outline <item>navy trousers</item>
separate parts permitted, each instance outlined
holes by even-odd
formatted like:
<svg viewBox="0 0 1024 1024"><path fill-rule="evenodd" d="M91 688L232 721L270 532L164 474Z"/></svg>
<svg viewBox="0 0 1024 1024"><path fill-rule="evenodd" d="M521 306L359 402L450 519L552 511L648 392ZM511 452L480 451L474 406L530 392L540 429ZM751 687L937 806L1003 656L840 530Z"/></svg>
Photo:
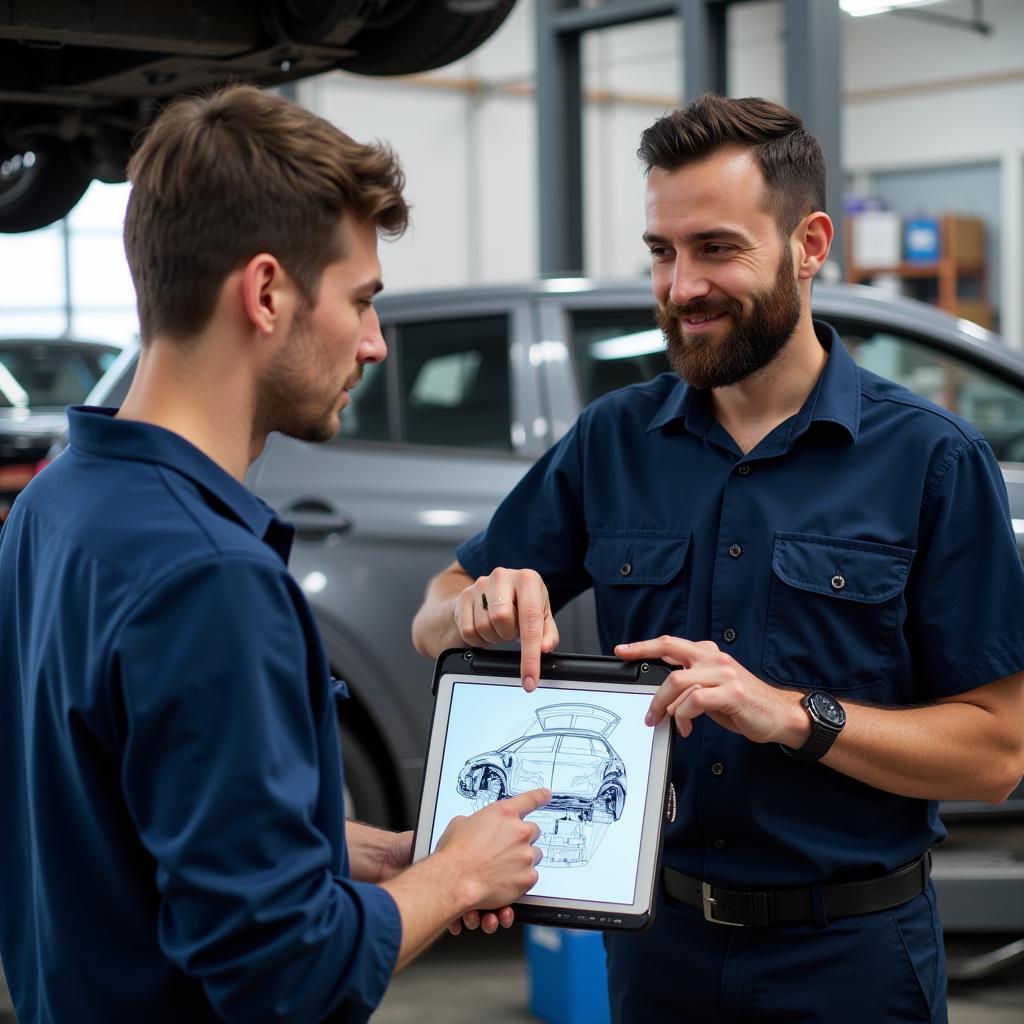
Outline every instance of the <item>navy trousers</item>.
<svg viewBox="0 0 1024 1024"><path fill-rule="evenodd" d="M661 898L653 925L645 933L606 933L612 1018L615 1024L848 1024L947 1023L945 958L933 887L903 905L877 913L838 919L822 924L737 928L707 923L699 910Z"/></svg>

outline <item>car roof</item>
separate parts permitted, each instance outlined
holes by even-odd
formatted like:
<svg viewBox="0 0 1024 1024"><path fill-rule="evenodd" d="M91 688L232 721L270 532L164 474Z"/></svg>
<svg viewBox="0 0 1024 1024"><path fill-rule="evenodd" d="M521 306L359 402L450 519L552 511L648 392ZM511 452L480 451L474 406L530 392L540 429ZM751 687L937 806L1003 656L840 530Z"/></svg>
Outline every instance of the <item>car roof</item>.
<svg viewBox="0 0 1024 1024"><path fill-rule="evenodd" d="M42 346L57 348L76 348L104 350L112 352L119 352L124 347L115 343L80 337L64 337L0 336L0 348L8 348Z"/></svg>

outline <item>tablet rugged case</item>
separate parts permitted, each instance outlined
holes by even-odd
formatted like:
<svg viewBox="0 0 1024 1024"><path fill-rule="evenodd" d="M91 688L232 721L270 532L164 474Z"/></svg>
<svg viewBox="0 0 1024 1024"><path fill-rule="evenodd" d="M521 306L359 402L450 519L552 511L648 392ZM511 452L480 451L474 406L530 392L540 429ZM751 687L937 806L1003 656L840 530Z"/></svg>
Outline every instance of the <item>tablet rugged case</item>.
<svg viewBox="0 0 1024 1024"><path fill-rule="evenodd" d="M565 654L551 654L542 656L540 680L575 680L585 682L633 683L657 686L676 668L659 661L622 661L613 657ZM667 814L662 814L659 819L657 840L658 862L650 895L650 912L633 914L566 907L547 907L529 903L514 904L517 921L563 927L608 930L641 930L651 923L655 902L654 890L659 876L662 833ZM448 649L437 658L431 690L436 697L440 678L451 674L520 677L520 656L519 651ZM581 821L610 823L619 817L625 793L616 783L614 766L617 756L611 748L603 778L593 788L595 792L557 793L552 803L579 815ZM495 764L493 774L482 763L480 771L467 776L464 795L477 798L479 807L500 796L501 788L493 778L502 767ZM574 718L570 724L588 732L611 731L619 720L614 714L601 708L587 708L579 711L579 722ZM580 854L577 848L567 846L545 856L556 856L568 863ZM668 766L671 750L670 742L665 757L666 792L661 797L664 806L670 791Z"/></svg>

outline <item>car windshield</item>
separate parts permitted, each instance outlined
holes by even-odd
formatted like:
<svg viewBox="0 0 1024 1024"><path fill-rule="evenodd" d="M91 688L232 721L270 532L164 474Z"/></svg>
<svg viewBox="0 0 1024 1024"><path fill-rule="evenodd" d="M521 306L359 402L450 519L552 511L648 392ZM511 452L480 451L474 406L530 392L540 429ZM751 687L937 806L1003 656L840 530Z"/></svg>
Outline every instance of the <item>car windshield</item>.
<svg viewBox="0 0 1024 1024"><path fill-rule="evenodd" d="M30 408L63 407L81 402L118 355L119 349L114 346L95 345L81 346L42 341L38 343L0 344L0 375L8 386L0 387L0 406L26 405Z"/></svg>

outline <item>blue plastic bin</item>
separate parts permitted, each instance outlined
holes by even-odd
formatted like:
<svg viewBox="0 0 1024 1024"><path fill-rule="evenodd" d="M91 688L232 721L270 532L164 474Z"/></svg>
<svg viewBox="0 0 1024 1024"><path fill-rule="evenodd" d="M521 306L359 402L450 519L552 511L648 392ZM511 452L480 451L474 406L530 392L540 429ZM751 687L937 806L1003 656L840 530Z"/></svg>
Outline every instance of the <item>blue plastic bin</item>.
<svg viewBox="0 0 1024 1024"><path fill-rule="evenodd" d="M529 975L530 997L529 1003L530 1013L551 1024L610 1024L610 1012L607 991L606 957L601 932L554 928L532 925L525 928L526 957Z"/></svg>
<svg viewBox="0 0 1024 1024"><path fill-rule="evenodd" d="M936 262L940 255L940 226L937 218L925 217L918 217L904 222L904 259L908 262L920 262L929 263Z"/></svg>

